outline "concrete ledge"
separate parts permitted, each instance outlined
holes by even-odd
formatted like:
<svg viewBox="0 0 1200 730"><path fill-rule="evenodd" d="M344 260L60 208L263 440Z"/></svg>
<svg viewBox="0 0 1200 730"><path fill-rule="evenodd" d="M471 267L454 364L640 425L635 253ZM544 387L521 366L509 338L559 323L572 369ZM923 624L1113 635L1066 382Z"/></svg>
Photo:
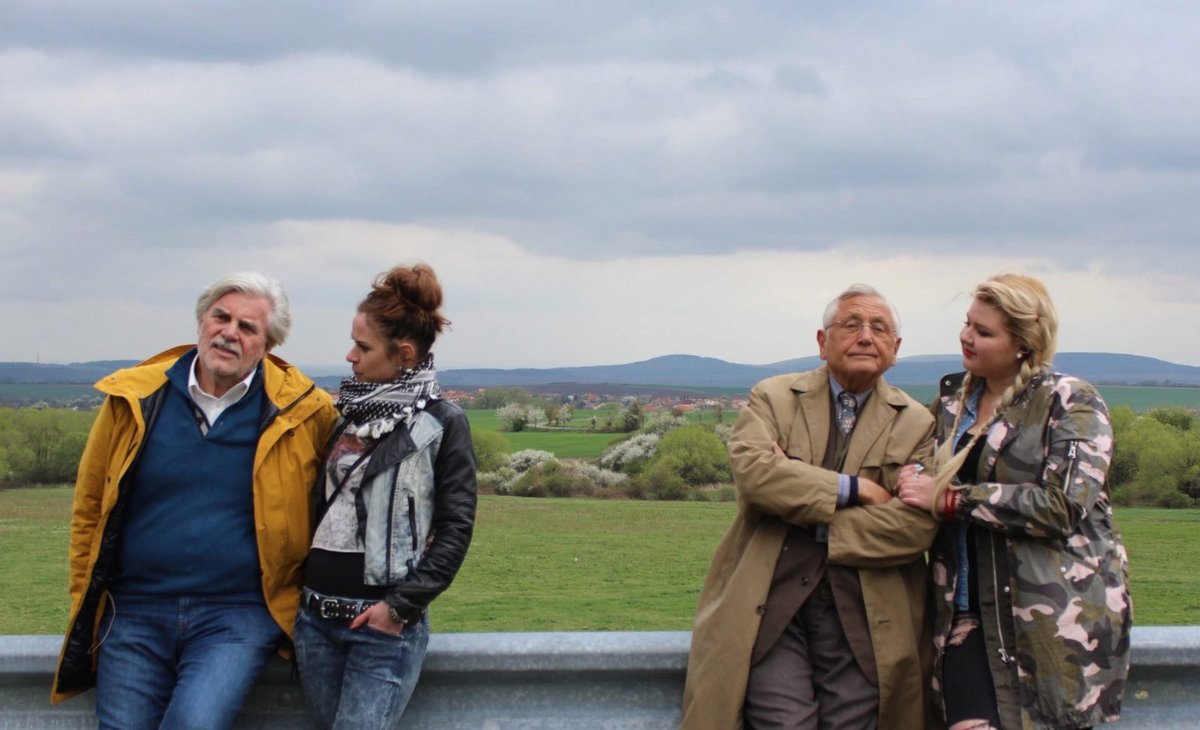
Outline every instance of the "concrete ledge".
<svg viewBox="0 0 1200 730"><path fill-rule="evenodd" d="M405 718L405 726L437 730L453 728L507 729L598 728L664 729L677 727L690 634L686 632L576 632L564 633L433 634L421 679ZM1138 627L1133 630L1133 664L1122 721L1112 728L1187 728L1200 726L1200 700L1195 689L1200 676L1200 628L1196 627ZM94 728L92 692L53 707L48 704L49 688L61 640L55 636L0 636L0 728ZM289 664L273 661L255 689L238 724L238 728L311 728Z"/></svg>

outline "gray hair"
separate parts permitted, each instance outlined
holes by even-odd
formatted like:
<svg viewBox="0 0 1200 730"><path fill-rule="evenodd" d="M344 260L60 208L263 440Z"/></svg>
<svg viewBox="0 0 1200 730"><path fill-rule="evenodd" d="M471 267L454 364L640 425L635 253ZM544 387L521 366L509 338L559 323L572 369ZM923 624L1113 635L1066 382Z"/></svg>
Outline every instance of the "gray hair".
<svg viewBox="0 0 1200 730"><path fill-rule="evenodd" d="M270 304L267 323L267 349L283 344L289 334L292 320L288 298L279 281L255 272L237 272L225 276L214 282L202 292L197 300L195 312L198 325L202 321L205 314L218 299L231 292L236 292L266 298Z"/></svg>
<svg viewBox="0 0 1200 730"><path fill-rule="evenodd" d="M851 285L829 303L823 315L823 329L828 330L833 324L839 304L843 301L856 297L865 296L879 299L886 305L892 316L896 336L900 336L901 326L901 321L898 313L893 305L875 288L867 284L857 283Z"/></svg>

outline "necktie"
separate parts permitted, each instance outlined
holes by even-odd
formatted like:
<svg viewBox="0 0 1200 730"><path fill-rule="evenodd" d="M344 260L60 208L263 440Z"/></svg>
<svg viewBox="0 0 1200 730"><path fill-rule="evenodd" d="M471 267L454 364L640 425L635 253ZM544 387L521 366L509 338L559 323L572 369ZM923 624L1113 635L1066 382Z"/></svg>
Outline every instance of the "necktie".
<svg viewBox="0 0 1200 730"><path fill-rule="evenodd" d="M856 415L857 401L853 394L843 390L839 395L839 405L838 424L842 434L848 437L854 427L856 420Z"/></svg>

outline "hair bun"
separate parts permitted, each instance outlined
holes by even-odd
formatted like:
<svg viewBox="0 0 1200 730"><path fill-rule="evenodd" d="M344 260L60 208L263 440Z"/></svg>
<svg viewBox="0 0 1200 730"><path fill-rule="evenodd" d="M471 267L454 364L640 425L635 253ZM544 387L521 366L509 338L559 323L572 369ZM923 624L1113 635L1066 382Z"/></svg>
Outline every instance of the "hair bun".
<svg viewBox="0 0 1200 730"><path fill-rule="evenodd" d="M441 286L432 268L425 264L417 264L413 266L398 266L381 276L383 285L391 289L397 297L414 309L421 310L427 315L436 315L443 302L443 294Z"/></svg>
<svg viewBox="0 0 1200 730"><path fill-rule="evenodd" d="M429 349L436 337L450 322L440 312L443 300L442 288L432 267L426 264L396 266L376 278L371 291L359 306L359 310L369 314L389 339L411 338L418 344L423 353Z"/></svg>

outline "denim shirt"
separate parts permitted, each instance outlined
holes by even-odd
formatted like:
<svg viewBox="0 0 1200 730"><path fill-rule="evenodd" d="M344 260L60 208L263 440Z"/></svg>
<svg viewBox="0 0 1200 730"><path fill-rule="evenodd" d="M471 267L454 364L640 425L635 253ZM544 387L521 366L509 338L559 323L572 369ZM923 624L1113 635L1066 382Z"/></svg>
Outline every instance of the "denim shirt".
<svg viewBox="0 0 1200 730"><path fill-rule="evenodd" d="M954 606L956 611L965 612L969 610L969 592L968 523L960 522L955 525L955 542L957 562L957 577L955 588ZM957 445L966 431L976 423L978 415L978 408L984 384L980 384L963 402L964 411L951 443Z"/></svg>

